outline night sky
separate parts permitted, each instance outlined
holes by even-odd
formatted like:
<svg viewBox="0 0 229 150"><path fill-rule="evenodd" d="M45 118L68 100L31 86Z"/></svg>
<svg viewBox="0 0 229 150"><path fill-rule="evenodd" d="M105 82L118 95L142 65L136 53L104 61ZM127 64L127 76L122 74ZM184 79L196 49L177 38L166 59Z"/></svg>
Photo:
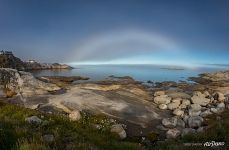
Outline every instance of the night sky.
<svg viewBox="0 0 229 150"><path fill-rule="evenodd" d="M159 64L190 65L215 64L229 64L229 0L133 0L0 0L0 49L10 50L23 60L32 59L42 62L56 62L76 64L142 64L146 63Z"/></svg>

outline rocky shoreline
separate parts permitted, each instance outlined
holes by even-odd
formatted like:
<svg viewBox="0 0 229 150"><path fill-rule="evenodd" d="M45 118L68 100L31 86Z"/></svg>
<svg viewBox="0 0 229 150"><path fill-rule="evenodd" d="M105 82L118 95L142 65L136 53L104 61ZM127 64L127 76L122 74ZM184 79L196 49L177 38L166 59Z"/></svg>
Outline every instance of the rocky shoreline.
<svg viewBox="0 0 229 150"><path fill-rule="evenodd" d="M155 134L157 139L175 139L190 133L206 132L212 125L207 123L207 117L211 115L219 115L225 110L229 108L229 71L203 74L193 79L194 83L180 82L182 83L169 82L154 83L150 85L146 85L134 80L130 77L110 77L108 80L98 81L73 82L80 80L87 80L87 78L79 77L49 77L35 78L29 73L12 69L4 69L0 69L2 97L8 97L6 101L19 104L29 108L35 109L49 113L62 112L69 115L69 117L74 119L80 118L80 111L86 111L95 114L102 114L118 120L128 126L115 125L111 132L117 132L122 139L128 136L146 137L150 134ZM64 87L66 91L62 93L57 93Z"/></svg>

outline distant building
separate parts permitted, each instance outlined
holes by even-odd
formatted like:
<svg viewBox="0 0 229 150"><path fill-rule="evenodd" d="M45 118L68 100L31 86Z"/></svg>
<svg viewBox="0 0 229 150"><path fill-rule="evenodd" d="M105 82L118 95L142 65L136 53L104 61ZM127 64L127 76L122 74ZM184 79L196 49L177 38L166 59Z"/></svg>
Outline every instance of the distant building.
<svg viewBox="0 0 229 150"><path fill-rule="evenodd" d="M26 62L31 63L35 63L37 61L33 60L29 60Z"/></svg>
<svg viewBox="0 0 229 150"><path fill-rule="evenodd" d="M0 51L0 55L13 55L12 51L2 51L4 50Z"/></svg>

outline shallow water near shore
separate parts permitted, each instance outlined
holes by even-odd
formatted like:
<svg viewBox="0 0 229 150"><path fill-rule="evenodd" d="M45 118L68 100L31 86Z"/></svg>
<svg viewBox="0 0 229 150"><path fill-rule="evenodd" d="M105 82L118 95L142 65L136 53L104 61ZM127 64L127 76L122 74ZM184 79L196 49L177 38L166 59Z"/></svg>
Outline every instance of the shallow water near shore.
<svg viewBox="0 0 229 150"><path fill-rule="evenodd" d="M76 69L68 70L42 70L30 71L36 76L78 76L89 77L92 81L98 80L102 80L112 75L117 76L128 76L132 77L136 80L146 82L150 80L151 81L161 82L164 81L173 81L177 82L182 81L188 81L189 76L190 77L195 77L199 75L197 74L219 71L228 70L229 68L227 67L218 67L210 66L195 68L174 67L158 65L78 65L76 66L72 66Z"/></svg>

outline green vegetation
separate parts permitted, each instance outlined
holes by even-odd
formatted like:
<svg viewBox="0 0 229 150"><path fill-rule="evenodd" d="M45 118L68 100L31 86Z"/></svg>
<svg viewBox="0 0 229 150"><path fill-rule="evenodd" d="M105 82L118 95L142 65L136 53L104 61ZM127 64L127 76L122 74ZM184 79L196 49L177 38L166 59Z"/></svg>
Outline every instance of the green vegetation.
<svg viewBox="0 0 229 150"><path fill-rule="evenodd" d="M56 149L75 150L79 149L82 150L116 150L136 150L143 149L137 142L123 141L118 139L117 135L111 134L109 131L112 123L105 116L93 116L86 113L82 113L82 118L79 122L70 121L65 115L54 115L46 114L33 110L27 109L22 107L4 103L0 103L0 150L10 150L8 149L16 150L31 150L29 149L38 150ZM228 145L229 139L229 110L220 115L220 118L214 115L208 117L208 124L211 124L210 129L206 132L199 134L188 135L178 140L171 140L163 142L158 142L150 149L161 150L181 150L210 149L210 147L196 146L185 146L185 143L202 143L214 141L219 142L225 142L225 146L217 147L220 149L229 149ZM44 122L40 125L26 123L25 118L34 115L38 116ZM54 135L54 142L49 142L43 138L44 135ZM96 129L94 125L101 125L102 129ZM216 117L219 119L216 121Z"/></svg>
<svg viewBox="0 0 229 150"><path fill-rule="evenodd" d="M109 132L111 123L107 118L100 116L92 116L83 112L82 116L83 116L81 120L77 122L71 121L65 116L44 114L40 112L9 104L4 103L0 103L0 149L3 150L15 149L24 150L44 150L48 149L73 150L77 149L84 150L108 149L110 150L115 149L120 150L137 150L142 149L137 143L133 143L126 141L121 141L117 136L112 134ZM41 125L31 124L25 121L25 118L33 115L37 116L43 120L43 122ZM48 134L54 135L54 142L49 142L44 140L43 136ZM99 124L104 127L100 129L95 129L95 124Z"/></svg>

